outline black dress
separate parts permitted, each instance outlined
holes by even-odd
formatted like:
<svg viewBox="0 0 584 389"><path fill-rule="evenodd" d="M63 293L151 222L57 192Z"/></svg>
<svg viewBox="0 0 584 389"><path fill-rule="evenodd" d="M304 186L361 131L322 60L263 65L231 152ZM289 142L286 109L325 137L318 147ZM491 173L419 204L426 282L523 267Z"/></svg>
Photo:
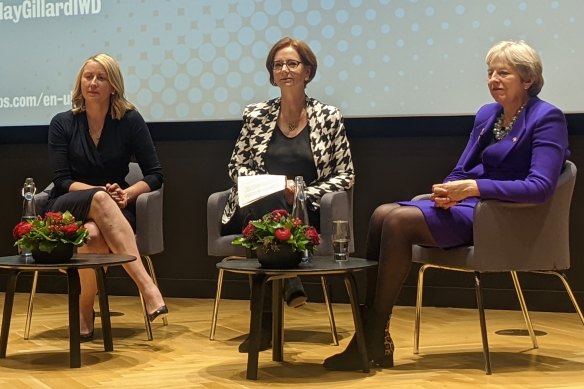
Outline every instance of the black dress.
<svg viewBox="0 0 584 389"><path fill-rule="evenodd" d="M72 111L61 112L51 120L48 137L49 157L54 172L53 185L46 211L62 211L69 210L77 220L86 220L93 196L98 191L103 189L92 189L69 192L69 188L73 182L81 182L89 185L104 186L108 183L117 183L124 189L130 185L124 180L129 170L129 163L133 156L140 166L144 176L143 180L148 184L151 190L159 189L163 182L162 169L148 128L141 115L136 110L127 111L122 119L118 120L107 115L99 142L95 145L89 133L89 128L85 111L74 115ZM121 211L135 228L135 207L131 205Z"/></svg>

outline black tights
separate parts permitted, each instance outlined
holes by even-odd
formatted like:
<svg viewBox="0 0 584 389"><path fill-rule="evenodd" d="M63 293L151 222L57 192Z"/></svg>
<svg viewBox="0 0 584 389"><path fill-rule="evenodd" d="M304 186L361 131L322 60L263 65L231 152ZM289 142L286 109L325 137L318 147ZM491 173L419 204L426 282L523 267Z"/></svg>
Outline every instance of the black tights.
<svg viewBox="0 0 584 389"><path fill-rule="evenodd" d="M367 240L366 257L370 260L379 261L377 273L370 273L368 279L367 304L372 307L375 314L375 320L385 323L391 314L410 269L412 261L412 244L419 244L429 246L437 246L431 234L422 212L416 207L410 206L401 206L397 204L385 204L378 207L371 216Z"/></svg>

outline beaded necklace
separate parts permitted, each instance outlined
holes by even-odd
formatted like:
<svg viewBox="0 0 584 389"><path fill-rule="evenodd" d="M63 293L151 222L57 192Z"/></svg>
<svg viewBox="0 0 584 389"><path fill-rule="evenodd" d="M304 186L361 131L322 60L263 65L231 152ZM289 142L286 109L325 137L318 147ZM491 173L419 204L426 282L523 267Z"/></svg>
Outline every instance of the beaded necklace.
<svg viewBox="0 0 584 389"><path fill-rule="evenodd" d="M516 113L511 120L507 126L503 126L504 117L504 113L503 111L495 123L493 130L493 133L496 141L500 141L502 139L511 131L514 124L520 114L525 106L525 104L523 104Z"/></svg>

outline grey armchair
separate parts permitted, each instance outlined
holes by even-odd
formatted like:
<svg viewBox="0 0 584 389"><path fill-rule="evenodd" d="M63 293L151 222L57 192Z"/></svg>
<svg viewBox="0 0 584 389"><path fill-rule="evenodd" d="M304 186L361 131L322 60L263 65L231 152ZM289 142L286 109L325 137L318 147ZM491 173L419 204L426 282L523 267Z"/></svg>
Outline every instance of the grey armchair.
<svg viewBox="0 0 584 389"><path fill-rule="evenodd" d="M139 252L146 262L147 268L155 284L158 285L151 256L160 253L164 250L163 233L163 186L162 188L146 193L141 194L136 200L136 232L135 236ZM29 339L30 328L32 317L33 303L38 280L38 272L34 272L32 286L29 301L24 334L24 339ZM129 172L126 178L126 182L131 185L142 179L143 175L138 164L133 162L129 164ZM37 211L42 210L46 207L49 193L53 186L51 183L45 190L35 196L35 204ZM147 333L148 340L153 340L152 330L145 304L143 297L140 294L141 302L143 307L145 328ZM163 325L168 325L166 316L163 320Z"/></svg>
<svg viewBox="0 0 584 389"><path fill-rule="evenodd" d="M424 271L429 267L474 273L476 298L478 306L486 374L492 373L480 279L481 273L510 272L525 320L534 348L538 348L537 342L517 274L519 272L533 272L556 275L560 278L581 320L584 325L584 317L563 272L570 268L569 241L569 217L570 205L576 177L576 166L568 160L565 164L554 194L550 200L542 204L525 204L486 200L480 201L474 212L474 245L444 250L416 245L413 246L413 261L423 264L419 270L418 277L414 345L414 353L419 354L419 339L421 316ZM417 199L428 195L421 195Z"/></svg>
<svg viewBox="0 0 584 389"><path fill-rule="evenodd" d="M331 233L333 220L349 220L351 232L350 252L354 252L353 225L353 189L347 191L326 193L321 199L320 220L320 244L318 248L318 255L332 255L332 242ZM221 236L221 217L226 204L230 190L212 193L208 198L207 209L208 249L208 256L223 257L223 261L235 260L245 258L245 250L240 246L231 245L231 241L239 235ZM329 296L326 278L321 276L321 284L329 318L333 343L338 346L338 339L332 306ZM212 316L212 321L209 339L214 340L223 281L223 270L219 269L217 287Z"/></svg>

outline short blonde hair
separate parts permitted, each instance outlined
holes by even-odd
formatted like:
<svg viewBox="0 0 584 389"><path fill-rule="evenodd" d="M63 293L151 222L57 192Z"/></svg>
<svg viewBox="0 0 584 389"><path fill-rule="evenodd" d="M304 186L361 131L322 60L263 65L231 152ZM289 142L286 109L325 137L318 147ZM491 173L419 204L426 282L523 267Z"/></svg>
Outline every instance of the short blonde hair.
<svg viewBox="0 0 584 389"><path fill-rule="evenodd" d="M72 94L72 111L75 113L83 112L86 110L85 103L81 88L81 81L83 72L86 65L91 61L95 62L103 66L106 72L109 81L114 91L113 95L110 98L110 111L112 118L120 120L127 111L136 109L134 105L126 99L123 77L120 67L117 61L109 55L104 53L100 53L89 57L83 64L78 72Z"/></svg>
<svg viewBox="0 0 584 389"><path fill-rule="evenodd" d="M529 81L533 81L527 92L531 96L537 96L541 90L544 84L542 63L539 54L525 42L521 40L519 41L501 41L491 48L487 54L486 59L486 64L490 66L494 60L499 59L503 60L515 68L524 82Z"/></svg>
<svg viewBox="0 0 584 389"><path fill-rule="evenodd" d="M295 49L299 55L302 63L303 64L310 67L310 72L308 80L305 83L306 86L315 76L317 68L317 60L315 55L308 45L308 44L303 41L289 37L284 37L274 44L269 53L266 60L266 67L269 73L271 85L276 86L273 69L274 59L277 52L281 49L287 47L291 47Z"/></svg>

